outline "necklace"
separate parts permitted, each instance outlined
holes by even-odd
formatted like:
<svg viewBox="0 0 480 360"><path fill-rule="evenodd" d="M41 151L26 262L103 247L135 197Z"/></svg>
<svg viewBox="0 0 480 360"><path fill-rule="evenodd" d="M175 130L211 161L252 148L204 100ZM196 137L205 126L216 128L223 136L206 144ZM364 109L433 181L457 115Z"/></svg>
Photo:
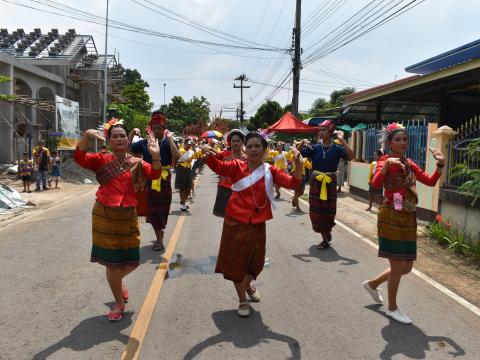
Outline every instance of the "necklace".
<svg viewBox="0 0 480 360"><path fill-rule="evenodd" d="M321 145L323 157L323 159L326 159L326 154L332 149L333 143L328 146L328 148L325 152L325 149L323 145L323 141L321 144Z"/></svg>
<svg viewBox="0 0 480 360"><path fill-rule="evenodd" d="M266 206L268 201L268 197L266 197L264 204L261 206L258 205L256 200L251 177L251 172L249 167L248 166L250 184L251 191L255 206L255 211L258 213L260 209L262 209ZM264 175L265 177L265 174Z"/></svg>
<svg viewBox="0 0 480 360"><path fill-rule="evenodd" d="M120 160L119 162L118 158L115 157L115 159L120 166L120 170L122 171L124 170L123 165L124 167L126 160L127 162L128 157L126 154L125 157L124 157L122 162L120 164Z"/></svg>

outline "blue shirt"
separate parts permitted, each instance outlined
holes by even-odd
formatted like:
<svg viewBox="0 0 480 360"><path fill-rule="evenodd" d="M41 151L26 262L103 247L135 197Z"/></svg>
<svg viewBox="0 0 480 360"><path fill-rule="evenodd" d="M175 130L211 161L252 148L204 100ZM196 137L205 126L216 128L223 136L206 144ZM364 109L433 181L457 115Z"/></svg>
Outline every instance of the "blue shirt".
<svg viewBox="0 0 480 360"><path fill-rule="evenodd" d="M148 149L148 139L142 139L132 144L131 145L131 152L141 154L143 158L143 160L151 164L152 162L152 157ZM165 137L160 144L160 158L162 166L170 166L172 162L172 155L169 142Z"/></svg>
<svg viewBox="0 0 480 360"><path fill-rule="evenodd" d="M322 172L335 172L337 171L340 159L348 159L348 156L344 147L338 144L332 143L331 147L329 146L324 147L320 144L315 145L312 147L304 147L301 151L301 155L312 159L312 170L316 170Z"/></svg>

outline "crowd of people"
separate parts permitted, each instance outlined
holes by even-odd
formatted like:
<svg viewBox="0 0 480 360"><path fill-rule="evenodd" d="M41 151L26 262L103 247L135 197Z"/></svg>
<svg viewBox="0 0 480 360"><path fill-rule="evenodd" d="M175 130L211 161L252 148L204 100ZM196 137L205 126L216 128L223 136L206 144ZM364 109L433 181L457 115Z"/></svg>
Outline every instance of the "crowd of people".
<svg viewBox="0 0 480 360"><path fill-rule="evenodd" d="M230 131L224 143L187 137L177 142L168 128L167 118L164 113L154 112L148 125L146 140L140 138L140 129L134 129L129 133L120 120L113 119L106 124L104 133L97 130L88 130L75 151L75 161L85 168L95 171L99 185L92 216L93 238L91 261L106 265L106 276L116 303L108 316L111 321L121 320L129 294L122 279L138 266L140 236L138 224L138 194L143 191L146 195L146 221L152 225L156 237L153 249L161 252L172 200L172 170L175 170L175 185L180 195L180 212L189 212L188 198L194 194L195 177L205 163L219 178L213 214L224 218L216 269L227 280L232 281L239 300L238 315L244 318L250 316L250 301L260 302L260 295L253 283L264 268L266 245L266 221L271 220L282 187L293 190L292 207L300 212L299 199L305 191L305 183L309 183L309 213L313 231L320 234L318 250L327 250L331 245L337 206L337 194L343 183L343 175L338 174L339 163L354 160L354 153L332 121L325 121L319 125L318 142L305 139L294 142L287 152L284 143L278 141L272 148L271 141L266 134L254 131L245 133L237 129ZM430 149L437 162L437 170L430 176L411 160L404 156L409 143L406 129L397 124L390 124L384 131L380 144L388 144L390 155L379 150L368 181L373 194L383 188L384 198L379 211L378 222L379 256L389 260L391 266L379 275L363 283L364 288L377 303L384 303L378 285L388 281L388 303L387 316L406 324L412 323L407 315L398 309L396 298L401 277L409 272L416 257L416 180L430 186L437 182L445 162L444 156L437 149ZM111 150L94 153L86 153L89 138L107 140Z"/></svg>

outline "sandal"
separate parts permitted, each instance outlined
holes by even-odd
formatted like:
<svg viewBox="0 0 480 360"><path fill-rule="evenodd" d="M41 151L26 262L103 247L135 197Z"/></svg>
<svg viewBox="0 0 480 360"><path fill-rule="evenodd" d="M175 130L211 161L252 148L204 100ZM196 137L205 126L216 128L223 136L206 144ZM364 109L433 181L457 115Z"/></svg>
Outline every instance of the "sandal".
<svg viewBox="0 0 480 360"><path fill-rule="evenodd" d="M260 302L260 297L259 293L255 287L251 286L250 287L250 288L246 290L247 293L249 297L252 302Z"/></svg>
<svg viewBox="0 0 480 360"><path fill-rule="evenodd" d="M245 318L249 317L250 315L250 306L248 301L244 301L246 302L240 302L237 312L240 317Z"/></svg>
<svg viewBox="0 0 480 360"><path fill-rule="evenodd" d="M155 251L163 251L165 249L163 243L161 243L157 241L152 247L152 250Z"/></svg>
<svg viewBox="0 0 480 360"><path fill-rule="evenodd" d="M108 313L108 319L111 321L118 321L122 319L123 317L123 313L125 310L125 305L122 306L122 305L115 304L113 310Z"/></svg>
<svg viewBox="0 0 480 360"><path fill-rule="evenodd" d="M125 302L128 302L129 297L129 293L127 288L123 285L122 286L122 295Z"/></svg>

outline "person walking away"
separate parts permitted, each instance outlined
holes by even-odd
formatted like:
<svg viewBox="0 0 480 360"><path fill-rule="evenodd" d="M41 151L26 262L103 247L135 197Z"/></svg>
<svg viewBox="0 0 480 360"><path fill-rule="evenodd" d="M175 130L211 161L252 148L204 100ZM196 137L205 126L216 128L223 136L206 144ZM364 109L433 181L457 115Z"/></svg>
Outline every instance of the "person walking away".
<svg viewBox="0 0 480 360"><path fill-rule="evenodd" d="M354 154L344 139L343 132L339 131L335 133L341 145L335 144L332 140L332 136L336 128L334 123L330 120L326 120L319 125L319 131L320 143L313 146L308 145L308 140L304 139L299 145L302 156L311 159L313 171L310 180L309 203L310 220L314 231L321 234L323 241L317 246L321 250L329 248L332 237L332 229L335 224L335 219L337 204L337 170L340 159L351 160L354 158Z"/></svg>
<svg viewBox="0 0 480 360"><path fill-rule="evenodd" d="M371 184L372 178L373 180L373 175L375 172L378 159L382 156L383 156L383 150L381 149L377 149L374 155L374 160L370 164L368 177L369 193L368 197L369 199L369 205L366 211L370 211L372 207L375 195L379 195L381 199L382 198L382 193L382 189L374 189L372 185ZM382 199L381 200L380 203L384 200Z"/></svg>
<svg viewBox="0 0 480 360"><path fill-rule="evenodd" d="M152 248L153 251L164 251L164 233L168 220L172 199L171 174L171 165L182 155L173 140L171 132L166 129L167 119L165 114L159 111L156 111L152 113L148 126L148 133L153 133L154 138L159 142L160 152L160 159L162 167L162 172L160 177L153 180L147 179L145 186L147 194L147 211L146 222L150 223L155 233L156 238ZM130 148L132 153L140 155L147 163L152 164L153 159L150 153L148 145L148 139L139 139L134 142L133 139L140 134L140 129L133 129L129 134Z"/></svg>
<svg viewBox="0 0 480 360"><path fill-rule="evenodd" d="M245 136L241 130L237 129L232 129L227 136L227 144L229 148L216 154L217 159L224 161L230 161L236 159L246 160L246 156L243 149ZM218 184L217 193L213 211L214 216L223 217L225 216L225 209L228 203L232 193L232 180L228 177L220 176Z"/></svg>
<svg viewBox="0 0 480 360"><path fill-rule="evenodd" d="M51 180L55 181L55 189L58 189L58 183L61 176L61 162L62 160L60 156L57 152L58 151L53 151L51 152L52 156L50 157L51 171L51 179L49 183L50 188L51 186Z"/></svg>
<svg viewBox="0 0 480 360"><path fill-rule="evenodd" d="M189 206L186 203L192 189L193 185L193 178L191 169L192 165L192 161L200 155L194 151L193 145L193 141L189 139L185 141L184 148L179 150L182 154L178 160L176 170L175 187L179 189L180 201L180 208L182 212L186 212L189 210Z"/></svg>
<svg viewBox="0 0 480 360"><path fill-rule="evenodd" d="M43 190L48 190L47 185L47 176L49 164L50 153L48 149L44 145L44 140L39 140L37 147L33 148L32 154L35 160L35 166L37 171L36 174L36 191L41 191L40 187L42 184Z"/></svg>
<svg viewBox="0 0 480 360"><path fill-rule="evenodd" d="M401 125L394 123L387 126L380 138L381 145L387 140L390 154L382 156L378 161L374 176L372 180L372 186L377 189L384 187L385 200L379 210L377 227L379 247L378 256L389 259L390 267L374 278L363 282L363 286L377 303L384 303L378 288L381 283L388 282L388 307L386 311L386 315L401 323L411 324L410 318L397 307L397 295L401 278L410 272L417 254L416 247L417 232L416 211L416 206L418 199L416 189L416 180L428 186L435 186L441 175L442 170L445 164L445 158L439 150L433 148L429 149L437 163L435 172L430 176L410 159L405 156L408 146L408 135L406 129Z"/></svg>
<svg viewBox="0 0 480 360"><path fill-rule="evenodd" d="M161 176L160 146L152 133L148 138L148 147L152 160L152 165L129 154L129 144L127 132L122 123L116 119L112 119L104 126L105 134L98 130L91 129L86 131L83 137L77 146L74 155L75 162L84 168L93 170L100 185L96 194L96 200L92 214L92 239L91 262L96 262L106 267L106 277L116 304L108 314L109 321L116 321L121 320L125 309L125 303L130 296L122 280L140 264L140 235L138 218L136 212L136 201L135 192L141 190L145 185L145 178L152 180ZM103 141L107 139L113 152L107 154L97 153L87 153L88 141L93 138Z"/></svg>
<svg viewBox="0 0 480 360"><path fill-rule="evenodd" d="M23 154L23 158L24 159L20 160L19 167L19 171L23 185L23 192L26 192L31 193L30 188L30 184L33 174L34 167L33 162L29 157L29 156L28 152L24 152Z"/></svg>
<svg viewBox="0 0 480 360"><path fill-rule="evenodd" d="M253 287L252 283L262 271L265 262L266 228L266 221L272 219L272 209L275 205L274 194L274 184L278 184L285 188L294 189L301 183L301 156L295 149L295 159L297 167L294 178L273 166L264 163L264 158L268 143L258 132L249 132L245 138L246 154L247 160L236 159L231 161L221 161L216 156L217 152L207 145L202 149L206 155L206 163L217 175L229 177L232 182L232 194L226 208L219 252L215 272L223 274L224 278L233 282L239 299L238 315L247 318L250 314L250 306L247 300L247 294L253 302L261 301L258 291Z"/></svg>

